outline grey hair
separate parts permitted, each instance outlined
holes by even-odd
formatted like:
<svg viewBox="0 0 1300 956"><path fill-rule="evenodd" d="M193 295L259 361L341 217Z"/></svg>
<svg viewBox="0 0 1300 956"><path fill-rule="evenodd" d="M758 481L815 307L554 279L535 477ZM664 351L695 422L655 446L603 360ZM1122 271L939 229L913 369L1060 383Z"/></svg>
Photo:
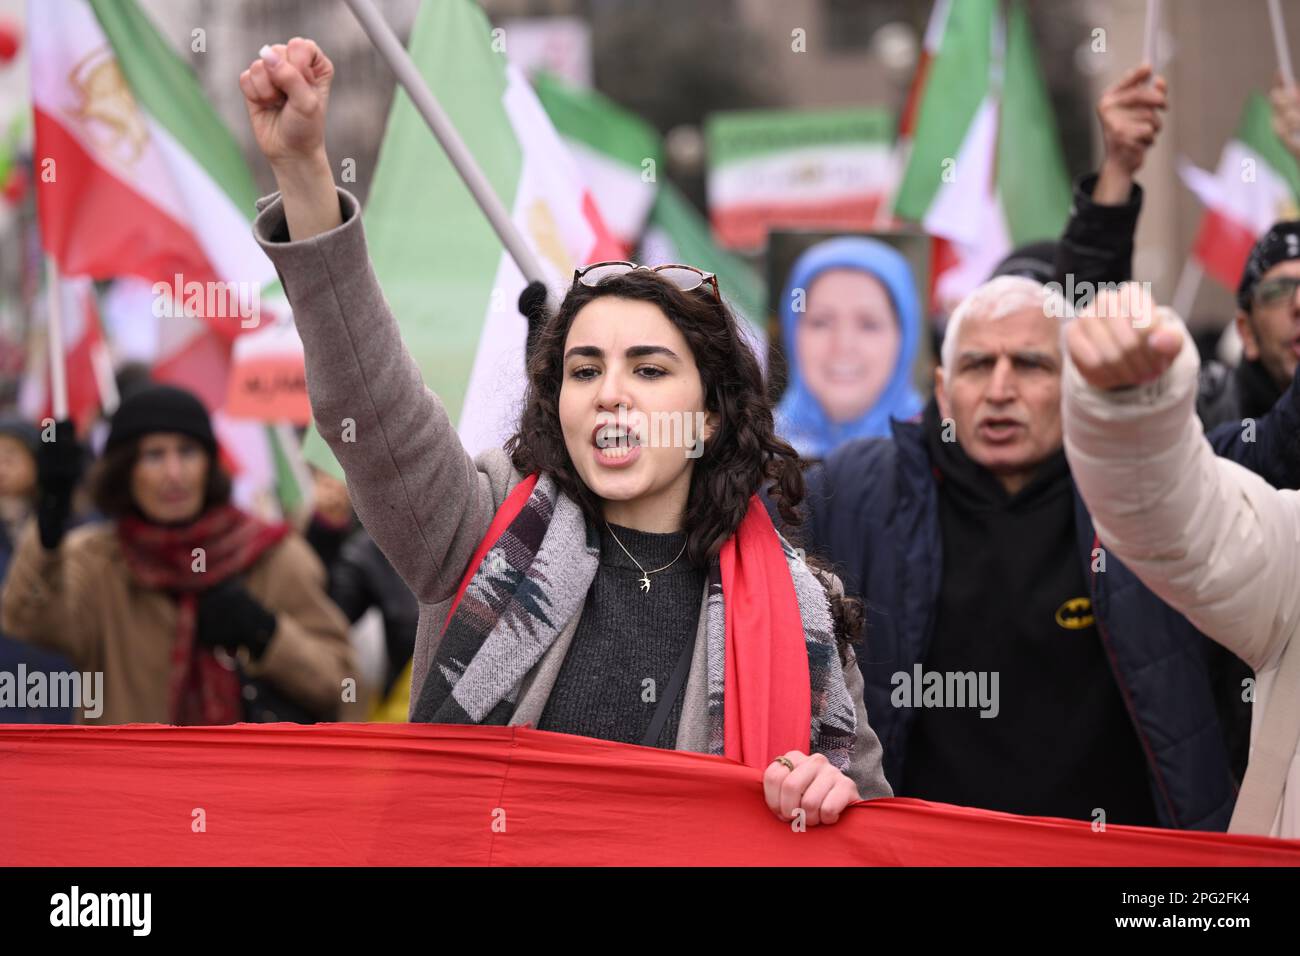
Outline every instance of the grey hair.
<svg viewBox="0 0 1300 956"><path fill-rule="evenodd" d="M1045 285L1027 277L1004 275L991 279L970 292L961 301L948 319L941 348L941 361L945 378L951 379L957 355L957 345L961 327L966 320L975 317L996 321L1026 309L1041 309L1044 315L1061 320L1060 332L1064 349L1065 318L1070 311L1057 283Z"/></svg>

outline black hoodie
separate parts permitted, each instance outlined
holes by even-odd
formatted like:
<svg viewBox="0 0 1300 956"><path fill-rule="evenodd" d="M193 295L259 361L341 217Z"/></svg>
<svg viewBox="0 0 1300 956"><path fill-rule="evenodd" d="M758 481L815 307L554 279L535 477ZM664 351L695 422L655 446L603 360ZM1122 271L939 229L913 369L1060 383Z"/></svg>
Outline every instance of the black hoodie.
<svg viewBox="0 0 1300 956"><path fill-rule="evenodd" d="M939 481L939 513L943 550L942 581L933 635L924 664L925 672L998 672L997 716L981 717L979 707L920 708L910 738L899 795L1024 814L1092 820L1100 807L1109 823L1157 826L1144 755L1092 619L1089 584L1076 535L1074 486L1062 450L1045 461L1027 486L1010 496L993 474L970 459L955 441L943 442L937 408L932 400L923 417L930 457Z"/></svg>

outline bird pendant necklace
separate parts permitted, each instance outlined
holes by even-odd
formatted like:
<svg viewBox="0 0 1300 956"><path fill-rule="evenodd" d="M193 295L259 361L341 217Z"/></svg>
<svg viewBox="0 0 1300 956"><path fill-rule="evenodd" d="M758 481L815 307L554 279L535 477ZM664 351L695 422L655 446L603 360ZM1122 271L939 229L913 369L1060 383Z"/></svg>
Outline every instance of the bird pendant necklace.
<svg viewBox="0 0 1300 956"><path fill-rule="evenodd" d="M638 582L639 588L643 593L648 593L651 585L650 575L665 570L673 565L683 554L687 543L684 541L681 549L676 557L667 564L659 568L647 571L623 544L606 521L606 526L614 540L641 572L641 577Z"/></svg>

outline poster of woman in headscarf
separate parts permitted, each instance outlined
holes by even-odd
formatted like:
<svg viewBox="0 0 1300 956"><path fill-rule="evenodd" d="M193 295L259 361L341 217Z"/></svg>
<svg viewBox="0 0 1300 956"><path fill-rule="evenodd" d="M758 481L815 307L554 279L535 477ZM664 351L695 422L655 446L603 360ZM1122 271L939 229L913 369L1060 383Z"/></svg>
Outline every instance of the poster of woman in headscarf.
<svg viewBox="0 0 1300 956"><path fill-rule="evenodd" d="M778 322L772 344L785 359L786 384L776 409L777 431L806 458L821 459L846 440L889 436L891 418L905 420L920 414L929 386L931 363L925 294L929 247L924 236L896 233L865 235L775 232L770 235L768 257L772 290L779 290L773 311Z"/></svg>

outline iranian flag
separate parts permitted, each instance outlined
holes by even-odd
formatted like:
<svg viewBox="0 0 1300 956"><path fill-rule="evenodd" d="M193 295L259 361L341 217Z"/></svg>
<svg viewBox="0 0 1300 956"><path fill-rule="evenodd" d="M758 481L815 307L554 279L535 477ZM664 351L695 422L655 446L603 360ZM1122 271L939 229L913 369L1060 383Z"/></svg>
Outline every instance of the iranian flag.
<svg viewBox="0 0 1300 956"><path fill-rule="evenodd" d="M548 73L538 73L533 78L534 88L549 118L562 138L611 233L628 252L637 244L655 202L659 167L662 162L662 150L657 132L637 116L621 108L596 91L577 88Z"/></svg>
<svg viewBox="0 0 1300 956"><path fill-rule="evenodd" d="M84 278L58 279L58 290L68 398L68 411L78 431L83 434L102 408L110 412L115 408L117 398L111 359L102 331L96 298L91 280ZM53 416L53 404L49 389L49 360L43 348L35 348L28 355L28 369L23 379L19 405L26 416L34 420Z"/></svg>
<svg viewBox="0 0 1300 956"><path fill-rule="evenodd" d="M226 282L259 288L275 277L273 268L253 239L249 227L256 191L242 156L190 71L131 0L29 0L28 26L34 117L34 157L42 244L64 275L105 279L131 275L175 288L177 284ZM198 312L227 342L242 332L240 317L211 306L205 294Z"/></svg>
<svg viewBox="0 0 1300 956"><path fill-rule="evenodd" d="M659 180L658 168L662 161L662 146L655 130L635 115L596 92L575 87L548 73L537 73L532 80L541 103L574 158L604 220L635 261L647 265L686 263L716 274L722 294L749 331L760 362L765 361L767 348L763 330L766 290L763 282L745 261L718 246L711 233L709 223L668 179Z"/></svg>
<svg viewBox="0 0 1300 956"><path fill-rule="evenodd" d="M1251 93L1234 138L1226 144L1214 175L1184 162L1179 165L1184 181L1206 208L1191 253L1205 271L1230 290L1235 290L1254 242L1275 222L1298 217L1297 199L1300 195L1300 168L1272 129L1270 104L1260 92Z"/></svg>
<svg viewBox="0 0 1300 956"><path fill-rule="evenodd" d="M516 308L525 280L433 135L404 92L397 91L364 216L374 268L401 327L404 340L429 386L444 402L466 448L473 453L500 446L517 425L524 387L525 321ZM496 48L485 13L469 0L423 3L408 44L411 57L538 259L554 296L568 287L578 264L623 257L623 248L606 227L590 191L524 75ZM304 449L309 461L337 471L322 438L312 429Z"/></svg>
<svg viewBox="0 0 1300 956"><path fill-rule="evenodd" d="M663 181L637 252L637 261L647 265L672 264L688 264L715 274L723 297L741 321L762 368L766 366L767 346L765 329L766 289L764 282L744 260L718 246L714 240L707 221L671 182Z"/></svg>
<svg viewBox="0 0 1300 956"><path fill-rule="evenodd" d="M883 110L851 108L814 111L762 110L716 113L708 118L706 133L709 156L708 186L711 223L718 242L729 249L760 252L770 230L776 228L871 229L891 183L892 117Z"/></svg>
<svg viewBox="0 0 1300 956"><path fill-rule="evenodd" d="M914 86L903 128L912 138L907 163L893 206L896 216L921 222L928 233L947 242L949 254L936 262L935 298L945 310L988 277L994 266L1014 247L1030 241L1056 238L1067 222L1071 190L1023 3L1013 2L1005 19L996 0L966 0L937 4L927 34L920 82Z"/></svg>
<svg viewBox="0 0 1300 956"><path fill-rule="evenodd" d="M112 325L137 335L135 357L151 362L153 378L195 391L211 412L224 463L235 479L235 501L266 515L274 515L275 460L267 425L230 415L226 408L232 342L261 323L240 312L276 274L250 233L256 190L238 147L186 65L131 0L29 0L28 47L32 82L35 180L42 244L68 282L115 278L122 294L111 296ZM80 313L61 311L68 347L68 384L76 390Z"/></svg>

